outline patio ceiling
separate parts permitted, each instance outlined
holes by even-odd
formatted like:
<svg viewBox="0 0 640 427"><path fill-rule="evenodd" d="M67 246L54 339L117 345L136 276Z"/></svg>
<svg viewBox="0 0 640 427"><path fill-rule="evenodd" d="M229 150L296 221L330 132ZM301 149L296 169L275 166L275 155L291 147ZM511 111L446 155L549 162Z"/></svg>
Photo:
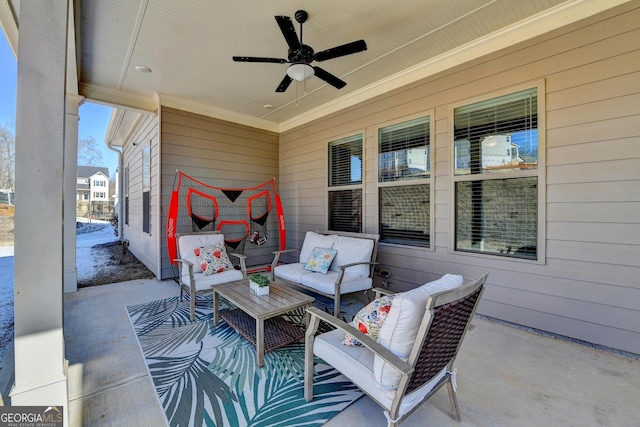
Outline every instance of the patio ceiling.
<svg viewBox="0 0 640 427"><path fill-rule="evenodd" d="M76 46L69 49L78 55L78 93L89 100L147 111L155 110L159 98L163 104L275 131L282 131L384 92L617 5L625 0L594 1L584 0L426 0L415 2L391 2L387 0L312 1L286 0L262 1L241 0L224 2L204 0L75 0ZM300 29L293 17L297 9L305 9L310 17L304 25L304 42L318 51L362 39L368 44L366 51L315 64L344 80L348 85L338 91L315 76L303 83L293 82L285 93L274 92L287 70L287 64L233 62L232 56L254 56L287 58L287 45L275 20L274 15L291 16L299 37ZM7 10L19 11L19 0L0 0L0 19L5 25ZM152 73L136 72L136 66L147 66Z"/></svg>

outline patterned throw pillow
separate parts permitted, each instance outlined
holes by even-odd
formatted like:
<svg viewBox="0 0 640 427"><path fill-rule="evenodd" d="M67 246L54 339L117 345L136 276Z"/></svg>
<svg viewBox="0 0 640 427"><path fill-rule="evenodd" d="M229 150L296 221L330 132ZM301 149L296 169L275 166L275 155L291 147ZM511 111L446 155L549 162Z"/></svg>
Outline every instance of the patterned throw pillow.
<svg viewBox="0 0 640 427"><path fill-rule="evenodd" d="M331 249L315 247L312 252L307 262L305 264L303 269L314 272L319 272L323 274L327 274L330 266L338 251Z"/></svg>
<svg viewBox="0 0 640 427"><path fill-rule="evenodd" d="M202 246L194 248L194 252L202 269L204 275L210 275L222 272L233 267L233 266L227 254L224 243L217 243L212 245Z"/></svg>
<svg viewBox="0 0 640 427"><path fill-rule="evenodd" d="M395 295L385 295L373 301L360 310L349 324L368 336L377 341L379 331L387 316L391 307L393 299ZM350 334L347 333L342 344L349 346L361 346L362 344Z"/></svg>

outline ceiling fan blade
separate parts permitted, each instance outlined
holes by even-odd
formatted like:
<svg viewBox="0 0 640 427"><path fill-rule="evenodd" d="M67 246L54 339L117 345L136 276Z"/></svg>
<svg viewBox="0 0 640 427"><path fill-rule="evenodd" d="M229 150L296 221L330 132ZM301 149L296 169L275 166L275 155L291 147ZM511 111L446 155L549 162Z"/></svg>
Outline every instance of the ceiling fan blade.
<svg viewBox="0 0 640 427"><path fill-rule="evenodd" d="M315 71L315 76L323 80L327 83L339 89L343 88L347 83L337 77L321 68L316 66L312 66Z"/></svg>
<svg viewBox="0 0 640 427"><path fill-rule="evenodd" d="M339 46L315 53L314 58L317 61L323 61L367 50L367 46L365 40L359 40Z"/></svg>
<svg viewBox="0 0 640 427"><path fill-rule="evenodd" d="M276 92L285 92L293 80L292 78L287 75L285 75L285 76L279 85L276 90Z"/></svg>
<svg viewBox="0 0 640 427"><path fill-rule="evenodd" d="M295 50L300 49L301 45L291 19L287 16L274 16L290 49Z"/></svg>
<svg viewBox="0 0 640 427"><path fill-rule="evenodd" d="M285 59L277 58L251 57L233 56L233 60L237 62L246 62L269 63L278 63L283 64L289 62Z"/></svg>

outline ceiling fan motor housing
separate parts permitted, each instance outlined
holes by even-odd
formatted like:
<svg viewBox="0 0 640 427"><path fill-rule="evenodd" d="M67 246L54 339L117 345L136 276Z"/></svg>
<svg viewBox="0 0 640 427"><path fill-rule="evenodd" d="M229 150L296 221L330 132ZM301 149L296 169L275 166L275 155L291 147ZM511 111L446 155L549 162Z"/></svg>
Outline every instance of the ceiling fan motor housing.
<svg viewBox="0 0 640 427"><path fill-rule="evenodd" d="M310 46L304 44L300 44L300 49L293 50L289 48L288 54L288 58L289 62L294 63L303 63L308 64L313 61L315 52Z"/></svg>

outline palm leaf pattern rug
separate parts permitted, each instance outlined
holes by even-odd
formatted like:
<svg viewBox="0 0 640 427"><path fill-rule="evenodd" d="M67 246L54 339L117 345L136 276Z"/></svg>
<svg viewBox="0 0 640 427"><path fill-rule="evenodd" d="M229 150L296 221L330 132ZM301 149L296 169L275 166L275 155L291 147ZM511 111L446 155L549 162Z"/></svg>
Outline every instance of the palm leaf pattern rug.
<svg viewBox="0 0 640 427"><path fill-rule="evenodd" d="M200 304L196 307L196 322L190 322L188 302L181 302L175 297L126 307L161 405L170 426L320 426L363 395L349 380L319 358L315 358L314 401L307 402L303 395L304 359L304 343L295 343L265 354L263 368L257 368L255 348L222 320L217 327L213 325L212 309ZM291 315L292 321L303 321L303 312Z"/></svg>

